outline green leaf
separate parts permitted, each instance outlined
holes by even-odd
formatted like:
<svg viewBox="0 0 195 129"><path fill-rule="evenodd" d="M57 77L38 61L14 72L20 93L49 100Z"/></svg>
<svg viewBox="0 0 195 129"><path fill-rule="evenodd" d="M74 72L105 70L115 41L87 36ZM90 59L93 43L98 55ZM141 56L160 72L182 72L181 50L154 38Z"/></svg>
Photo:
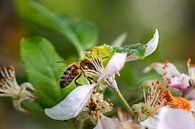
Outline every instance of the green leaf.
<svg viewBox="0 0 195 129"><path fill-rule="evenodd" d="M43 107L50 107L56 104L61 100L63 99L65 95L62 92L60 88L59 83L60 74L61 68L66 64L60 63L55 63L63 59L58 55L53 47L50 43L50 42L45 39L40 37L35 37L37 38L32 38L22 39L21 44L21 57L28 76L30 81L33 85L36 90L35 96L37 97L37 102Z"/></svg>
<svg viewBox="0 0 195 129"><path fill-rule="evenodd" d="M82 20L79 20L69 15L66 14L62 15L61 14L60 18L69 25L70 29L72 29L72 32L73 30L77 38L80 42L81 43L83 48L85 49L89 49L95 46L97 42L97 32L96 27L92 24Z"/></svg>
<svg viewBox="0 0 195 129"><path fill-rule="evenodd" d="M18 13L21 17L25 19L43 26L46 27L50 28L57 31L61 33L75 46L78 51L80 55L80 56L84 56L84 50L88 49L96 44L97 40L97 32L95 26L86 22L79 20L73 18L69 16L68 17L66 16L60 17L50 11L38 3L34 1L24 0L16 0L16 8Z"/></svg>
<svg viewBox="0 0 195 129"><path fill-rule="evenodd" d="M135 44L127 45L120 47L110 47L116 52L123 53L127 53L129 55L136 55L141 58L144 58L145 51L147 46L145 45L147 44L142 44L139 43Z"/></svg>

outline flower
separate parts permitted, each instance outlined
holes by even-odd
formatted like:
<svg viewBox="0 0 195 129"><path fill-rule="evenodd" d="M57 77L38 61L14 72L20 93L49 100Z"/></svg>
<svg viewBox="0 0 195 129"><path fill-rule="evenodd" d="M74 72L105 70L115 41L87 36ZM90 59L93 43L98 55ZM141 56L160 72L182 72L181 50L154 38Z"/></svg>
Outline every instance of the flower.
<svg viewBox="0 0 195 129"><path fill-rule="evenodd" d="M195 127L195 120L192 114L182 109L176 109L165 106L166 107L163 107L158 110L158 114L156 114L156 116L152 118L152 117L149 118L139 123L142 125L149 128L150 129L194 129Z"/></svg>
<svg viewBox="0 0 195 129"><path fill-rule="evenodd" d="M33 94L29 90L34 91L32 84L28 83L29 82L23 83L20 87L18 84L15 77L15 70L13 66L8 66L10 67L2 67L0 70L0 96L3 97L11 97L13 99L13 103L15 107L18 111L24 112L28 112L22 107L22 102L26 101L24 100L29 100L33 101L35 98Z"/></svg>
<svg viewBox="0 0 195 129"><path fill-rule="evenodd" d="M98 122L95 128L93 129L143 129L145 128L137 123L133 122L129 114L125 112L122 111L121 108L119 108L117 114L118 112L118 117L116 118L109 118L103 115L102 115L98 121Z"/></svg>
<svg viewBox="0 0 195 129"><path fill-rule="evenodd" d="M108 99L104 100L104 94L103 96L102 92L98 92L94 91L91 96L90 100L86 107L84 108L83 112L85 113L94 120L96 121L100 118L98 117L101 117L101 114L104 113L111 111L113 107L113 105L114 104L110 103L110 99Z"/></svg>
<svg viewBox="0 0 195 129"><path fill-rule="evenodd" d="M167 86L161 84L160 81L150 81L146 83L143 86L144 103L141 103L133 105L133 110L137 113L140 124L150 129L183 129L187 128L191 129L195 128L195 120L192 114L194 109L195 101L190 102L186 99L181 97L173 96L169 90L169 87L165 87ZM185 123L190 124L186 126L187 125Z"/></svg>
<svg viewBox="0 0 195 129"><path fill-rule="evenodd" d="M97 124L95 128L93 129L120 129L117 127L121 124L120 123L117 119L112 119L107 117L103 115L102 115L100 119L99 119Z"/></svg>
<svg viewBox="0 0 195 129"><path fill-rule="evenodd" d="M144 72L148 72L152 69L154 69L158 74L162 75L163 80L171 87L178 89L182 91L186 89L190 86L190 80L192 83L194 79L195 80L193 73L194 72L194 68L192 66L191 68L188 60L188 67L189 73L188 75L183 73L180 73L175 66L171 63L166 61L167 62L161 63L153 63L144 70Z"/></svg>
<svg viewBox="0 0 195 129"><path fill-rule="evenodd" d="M138 118L136 119L139 121L141 121L147 118L148 117L153 117L156 113L159 108L164 105L165 100L163 100L161 99L161 95L163 91L162 86L159 81L150 81L147 83L143 84L143 90L144 102L138 103L139 104L135 104L131 107L133 108L135 113L136 113Z"/></svg>
<svg viewBox="0 0 195 129"><path fill-rule="evenodd" d="M149 41L148 42L146 45L146 48L145 52L144 57L151 55L157 48L159 40L159 34L157 29L156 28L155 33L152 39ZM128 56L126 61L132 61L140 59L140 57L136 55L130 55Z"/></svg>
<svg viewBox="0 0 195 129"><path fill-rule="evenodd" d="M123 109L119 108L118 109L118 113L117 111L118 117L119 122L120 120L120 124L119 124L117 129L146 129L144 127L137 123L132 120L131 116L127 113L121 110Z"/></svg>
<svg viewBox="0 0 195 129"><path fill-rule="evenodd" d="M143 87L144 103L141 103L133 105L133 108L136 113L137 113L138 117L138 121L142 121L147 118L152 117L154 117L160 108L167 106L176 109L183 109L189 112L193 111L192 110L192 106L189 101L184 98L175 96L173 96L167 87L161 84L160 81L152 81L152 83L143 84L145 85Z"/></svg>
<svg viewBox="0 0 195 129"><path fill-rule="evenodd" d="M91 57L92 61L93 64L96 70L92 70L86 69L88 70L83 69L83 70L88 76L89 77L97 78L97 83L96 83L89 85L84 85L77 87L63 100L52 108L46 108L45 111L46 115L53 119L58 120L66 120L77 117L81 112L86 111L88 110L91 115L91 112L93 117L97 118L96 114L100 114L99 112L103 113L109 110L106 108L110 108L110 103L103 101L103 93L102 93L106 86L105 85L107 84L101 84L102 81L106 81L108 85L112 86L114 84L115 86L114 74L118 73L121 68L123 67L125 60L125 55L116 53L118 54L113 55L105 69L104 69L102 61L102 59L100 58ZM105 107L105 110L99 109L99 105L100 107L101 105ZM93 111L91 105L93 101L93 105L96 107ZM96 99L101 102L94 102L95 98ZM96 94L91 94L94 92L99 92ZM108 68L113 66L113 69ZM115 59L116 60L118 61L116 63ZM94 114L95 112L95 116L93 116Z"/></svg>

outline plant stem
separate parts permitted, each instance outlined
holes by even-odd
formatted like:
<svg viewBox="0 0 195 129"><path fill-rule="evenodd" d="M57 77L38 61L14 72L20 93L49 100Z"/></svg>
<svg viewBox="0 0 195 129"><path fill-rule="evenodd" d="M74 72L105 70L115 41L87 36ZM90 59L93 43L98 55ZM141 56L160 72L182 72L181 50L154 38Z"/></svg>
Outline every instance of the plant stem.
<svg viewBox="0 0 195 129"><path fill-rule="evenodd" d="M133 119L135 117L135 115L132 109L129 105L126 100L123 96L117 86L116 88L115 86L114 90L117 96L124 106L129 113L130 113Z"/></svg>

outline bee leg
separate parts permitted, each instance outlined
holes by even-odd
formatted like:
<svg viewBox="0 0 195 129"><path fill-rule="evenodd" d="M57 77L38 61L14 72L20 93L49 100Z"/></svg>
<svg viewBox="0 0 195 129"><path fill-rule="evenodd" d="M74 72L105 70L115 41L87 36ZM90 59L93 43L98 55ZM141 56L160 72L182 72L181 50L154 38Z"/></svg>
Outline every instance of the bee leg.
<svg viewBox="0 0 195 129"><path fill-rule="evenodd" d="M87 81L88 80L90 84L93 84L93 81L92 83L93 79L92 77L87 77Z"/></svg>
<svg viewBox="0 0 195 129"><path fill-rule="evenodd" d="M74 82L76 86L80 86L81 84L76 81L80 78L80 76L83 74L79 74L74 81Z"/></svg>

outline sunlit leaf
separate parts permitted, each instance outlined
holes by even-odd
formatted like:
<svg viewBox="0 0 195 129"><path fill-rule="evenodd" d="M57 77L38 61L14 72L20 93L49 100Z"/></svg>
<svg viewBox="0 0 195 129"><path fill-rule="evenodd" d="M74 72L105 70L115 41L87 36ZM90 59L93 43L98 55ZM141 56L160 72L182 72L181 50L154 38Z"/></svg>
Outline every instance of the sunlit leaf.
<svg viewBox="0 0 195 129"><path fill-rule="evenodd" d="M21 57L28 76L30 81L33 85L36 90L35 96L37 97L37 102L44 107L49 107L54 105L58 102L63 99L64 95L63 95L59 85L59 82L60 74L63 63L56 63L57 61L62 60L56 52L52 45L51 46L50 42L45 39L40 37L35 37L37 38L33 38L23 39L21 42Z"/></svg>

